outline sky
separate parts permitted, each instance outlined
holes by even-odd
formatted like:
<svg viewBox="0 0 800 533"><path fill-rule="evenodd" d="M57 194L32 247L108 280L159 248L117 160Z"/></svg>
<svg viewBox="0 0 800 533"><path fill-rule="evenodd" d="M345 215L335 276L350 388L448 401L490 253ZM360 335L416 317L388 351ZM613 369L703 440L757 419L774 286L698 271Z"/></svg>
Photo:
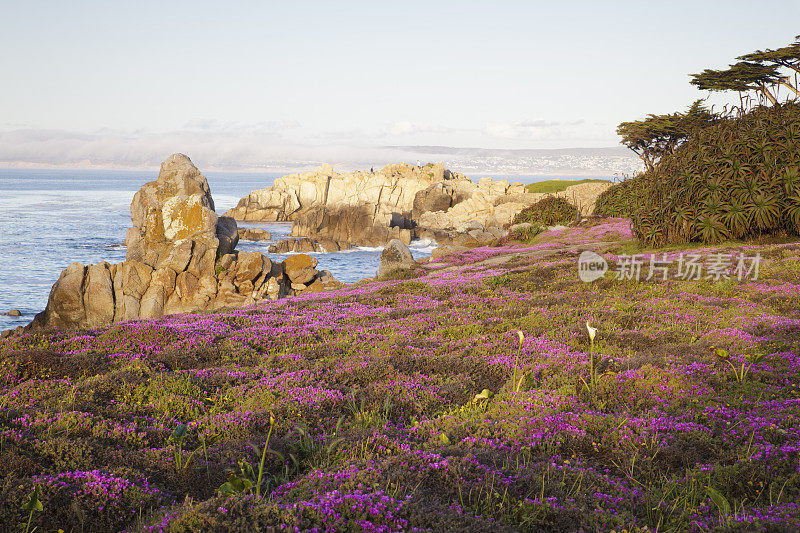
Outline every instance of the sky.
<svg viewBox="0 0 800 533"><path fill-rule="evenodd" d="M799 1L675 0L670 2L616 1L416 1L390 2L152 1L0 1L0 162L79 163L96 161L133 165L177 151L224 152L227 159L254 160L351 157L387 145L435 145L514 149L617 146L617 123L682 109L705 95L689 84L688 74L708 68L723 68L744 52L787 45L800 31ZM720 106L726 99L717 95L709 101Z"/></svg>

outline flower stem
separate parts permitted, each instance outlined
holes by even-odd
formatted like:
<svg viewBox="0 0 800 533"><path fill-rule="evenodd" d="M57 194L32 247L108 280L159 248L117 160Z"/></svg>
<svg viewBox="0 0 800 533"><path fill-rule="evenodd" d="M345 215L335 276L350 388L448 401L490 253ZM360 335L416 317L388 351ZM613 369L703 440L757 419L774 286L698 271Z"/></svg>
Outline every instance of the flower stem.
<svg viewBox="0 0 800 533"><path fill-rule="evenodd" d="M267 438L263 448L262 455L259 468L259 472L256 484L256 493L259 497L261 494L261 484L265 462L266 454L271 436L273 425L271 420L269 430Z"/></svg>

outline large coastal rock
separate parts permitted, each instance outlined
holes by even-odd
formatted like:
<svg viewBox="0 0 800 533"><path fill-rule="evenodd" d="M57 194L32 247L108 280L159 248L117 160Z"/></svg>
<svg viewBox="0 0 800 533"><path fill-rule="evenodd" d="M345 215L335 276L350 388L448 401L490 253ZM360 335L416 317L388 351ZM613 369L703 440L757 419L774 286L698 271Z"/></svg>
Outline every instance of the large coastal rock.
<svg viewBox="0 0 800 533"><path fill-rule="evenodd" d="M314 207L324 206L331 209L371 205L374 210L372 217L379 219L391 218L392 213L411 214L416 193L434 183L442 181L470 181L465 176L446 170L441 163L422 166L400 164L389 165L375 173L359 171L351 173L336 173L330 164L322 165L314 171L287 175L277 179L271 187L254 191L240 200L237 206L224 215L243 221L294 221L300 212Z"/></svg>
<svg viewBox="0 0 800 533"><path fill-rule="evenodd" d="M358 245L381 246L394 237L409 242L413 238L411 216L417 193L440 181L469 183L468 177L446 170L442 164L416 166L395 163L375 172L336 173L331 165L322 165L314 171L279 177L270 188L253 191L246 197L241 199L236 207L228 211L225 215L243 221L293 221L292 235L296 237L312 237L318 240L326 239Z"/></svg>
<svg viewBox="0 0 800 533"><path fill-rule="evenodd" d="M431 238L440 243L474 246L486 243L504 235L502 227L507 227L516 213L548 195L526 193L522 183L482 178L476 184L463 175L447 170L439 163L422 166L390 165L377 172L336 173L330 165L324 165L312 172L293 174L277 179L272 187L255 191L240 200L237 206L227 212L226 216L245 221L293 221L292 236L349 243L353 245L381 246L394 239L409 244L413 238ZM557 194L575 204L584 215L591 214L597 196L611 184L590 183L572 186Z"/></svg>
<svg viewBox="0 0 800 533"><path fill-rule="evenodd" d="M145 184L134 196L131 206L132 227L127 232L125 243L128 247L125 262L116 264L102 263L86 266L75 262L64 270L51 289L46 309L35 317L31 328L92 328L118 321L247 305L269 298L274 299L303 292L321 276L315 269L309 278L296 282L288 276L284 264L273 264L269 258L257 252L237 252L235 248L239 237L235 219L217 216L207 180L184 154L174 154L163 163L157 180Z"/></svg>
<svg viewBox="0 0 800 533"><path fill-rule="evenodd" d="M410 270L416 263L410 250L406 244L396 239L392 239L386 246L380 256L379 261L378 278L384 278L398 271L403 271Z"/></svg>

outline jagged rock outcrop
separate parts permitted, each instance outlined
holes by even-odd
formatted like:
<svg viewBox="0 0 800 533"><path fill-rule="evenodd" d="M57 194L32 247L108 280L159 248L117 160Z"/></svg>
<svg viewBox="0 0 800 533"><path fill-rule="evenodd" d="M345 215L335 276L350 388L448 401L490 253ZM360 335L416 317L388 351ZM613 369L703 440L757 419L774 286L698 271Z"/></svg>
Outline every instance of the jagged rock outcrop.
<svg viewBox="0 0 800 533"><path fill-rule="evenodd" d="M465 176L446 170L440 162L420 167L403 164L389 165L375 173L359 171L351 173L336 173L330 164L322 165L314 171L287 175L277 179L271 187L254 191L240 200L237 206L224 215L243 221L290 221L295 219L300 211L320 206L331 208L371 206L375 209L373 216L379 220L394 213L411 214L416 193L439 181L470 181Z"/></svg>
<svg viewBox="0 0 800 533"><path fill-rule="evenodd" d="M158 179L145 185L135 194L131 206L132 227L127 232L125 243L128 247L125 262L116 264L102 262L96 265L72 264L63 271L51 290L46 309L35 317L31 328L93 328L117 321L157 317L168 314L244 306L268 298L273 299L307 290L306 284L294 284L282 264L276 264L259 252L235 252L239 236L236 221L229 217L218 217L206 179L185 155L175 154L162 163ZM310 284L320 276L315 272Z"/></svg>
<svg viewBox="0 0 800 533"><path fill-rule="evenodd" d="M504 235L502 228L511 222L515 214L548 195L526 193L522 183L482 178L476 184L464 176L450 171L440 163L423 166L390 165L377 172L335 173L331 165L324 165L313 171L281 177L270 188L254 191L225 214L238 220L278 221L293 221L292 236L325 239L357 245L380 246L395 238L409 245L413 238L435 238L437 242L472 246L486 243ZM584 215L590 214L597 196L610 185L590 183L572 186L556 194L574 203ZM464 231L464 226L478 224Z"/></svg>
<svg viewBox="0 0 800 533"><path fill-rule="evenodd" d="M380 246L392 239L398 239L410 244L413 237L412 229L414 224L402 214L394 213L381 223L376 223L375 208L369 205L336 207L316 206L300 212L292 225L292 234L298 236L304 235L311 236L316 239L350 243L357 246Z"/></svg>
<svg viewBox="0 0 800 533"><path fill-rule="evenodd" d="M459 253L469 250L469 248L464 246L451 245L447 244L443 244L432 251L431 256L432 259L438 259L442 257Z"/></svg>
<svg viewBox="0 0 800 533"><path fill-rule="evenodd" d="M394 164L375 172L336 173L330 165L323 165L314 171L279 177L270 188L253 191L225 215L244 221L293 221L292 235L296 237L312 237L318 240L327 239L358 245L382 245L395 237L410 243L412 236L410 219L417 193L440 181L470 183L467 177L444 169L442 164L419 166Z"/></svg>

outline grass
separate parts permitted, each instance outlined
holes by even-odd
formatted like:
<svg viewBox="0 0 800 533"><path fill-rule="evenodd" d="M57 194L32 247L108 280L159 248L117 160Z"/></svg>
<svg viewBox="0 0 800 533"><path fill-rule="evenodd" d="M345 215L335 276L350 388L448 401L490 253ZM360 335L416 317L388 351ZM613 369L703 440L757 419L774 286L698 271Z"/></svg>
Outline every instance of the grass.
<svg viewBox="0 0 800 533"><path fill-rule="evenodd" d="M556 179L543 181L526 185L525 188L526 192L531 193L543 193L550 194L564 191L568 186L590 183L611 183L611 180L594 179L590 179L575 180L564 180Z"/></svg>
<svg viewBox="0 0 800 533"><path fill-rule="evenodd" d="M588 225L539 234L532 244L476 248L423 265L412 280L370 282L328 293L290 298L238 310L127 322L89 331L18 334L0 343L0 522L43 531L353 530L572 531L639 531L798 530L800 522L800 286L800 243L746 244L766 258L758 281L637 281L605 278L586 285L577 279L575 247L631 248L630 228L624 220L591 221ZM695 250L703 256L743 247L737 244ZM598 329L593 343L586 322Z"/></svg>

